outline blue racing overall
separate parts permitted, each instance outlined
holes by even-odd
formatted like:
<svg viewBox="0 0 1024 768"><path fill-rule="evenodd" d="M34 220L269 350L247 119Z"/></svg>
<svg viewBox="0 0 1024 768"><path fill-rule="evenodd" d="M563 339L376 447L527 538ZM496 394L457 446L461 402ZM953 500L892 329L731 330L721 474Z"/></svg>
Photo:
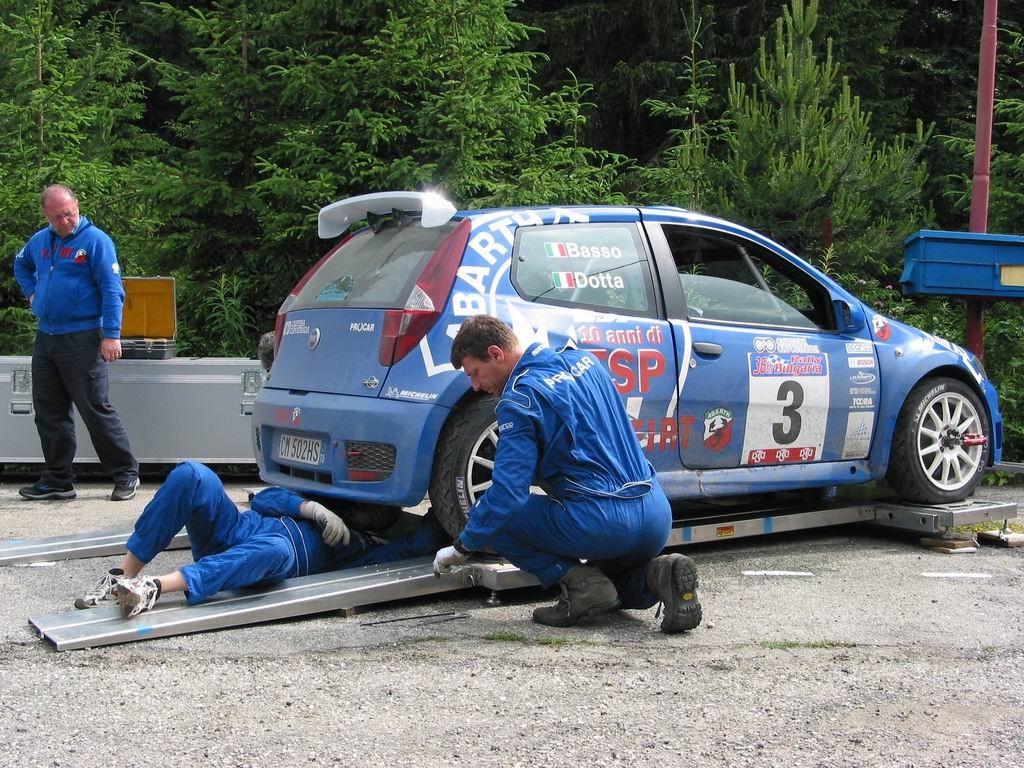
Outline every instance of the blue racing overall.
<svg viewBox="0 0 1024 768"><path fill-rule="evenodd" d="M666 546L671 527L671 510L651 465L643 454L619 396L608 373L592 355L572 348L557 352L538 344L531 344L513 370L496 407L499 435L491 486L470 511L468 524L458 539L467 550L492 549L522 569L534 574L545 586L552 586L583 559L600 568L615 583L623 608L648 608L660 600L645 584L646 564ZM548 495L530 494L531 484L539 485Z"/></svg>
<svg viewBox="0 0 1024 768"><path fill-rule="evenodd" d="M414 532L379 545L360 532L350 528L350 543L331 546L324 543L318 525L298 516L303 498L279 487L264 489L253 498L251 510L241 512L227 495L219 478L204 464L188 460L174 468L139 518L126 546L129 552L145 564L150 562L184 526L189 534L194 562L180 568L187 586L186 597L190 604L202 603L220 590L255 585L265 585L288 578L393 561L432 553L449 540L430 514Z"/></svg>

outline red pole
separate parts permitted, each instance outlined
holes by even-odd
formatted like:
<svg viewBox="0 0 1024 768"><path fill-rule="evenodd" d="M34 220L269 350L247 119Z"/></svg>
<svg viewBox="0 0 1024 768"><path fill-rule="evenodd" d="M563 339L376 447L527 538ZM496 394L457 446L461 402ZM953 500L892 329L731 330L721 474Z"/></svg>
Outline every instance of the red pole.
<svg viewBox="0 0 1024 768"><path fill-rule="evenodd" d="M990 180L990 165L995 76L998 6L998 0L985 0L979 62L975 150L969 231L983 233L987 231L987 226ZM984 337L982 303L977 301L967 301L967 347L984 362Z"/></svg>

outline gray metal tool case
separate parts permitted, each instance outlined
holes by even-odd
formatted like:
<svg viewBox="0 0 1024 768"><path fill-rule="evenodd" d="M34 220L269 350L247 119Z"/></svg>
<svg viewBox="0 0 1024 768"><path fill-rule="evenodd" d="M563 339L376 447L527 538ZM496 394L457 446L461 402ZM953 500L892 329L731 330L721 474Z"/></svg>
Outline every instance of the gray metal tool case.
<svg viewBox="0 0 1024 768"><path fill-rule="evenodd" d="M140 462L163 463L192 459L215 463L254 463L250 425L253 402L264 380L264 372L258 360L239 358L174 358L159 360L119 360L109 365L110 401L119 413L127 431L134 455ZM30 357L0 356L0 464L43 462L41 448L33 417ZM97 457L87 431L76 413L75 419L78 444L76 462L97 462Z"/></svg>

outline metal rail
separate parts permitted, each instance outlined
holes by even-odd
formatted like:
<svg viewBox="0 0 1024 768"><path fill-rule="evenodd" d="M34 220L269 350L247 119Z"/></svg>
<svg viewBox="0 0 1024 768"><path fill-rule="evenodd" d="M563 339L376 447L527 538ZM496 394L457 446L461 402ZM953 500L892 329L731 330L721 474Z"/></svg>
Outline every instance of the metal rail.
<svg viewBox="0 0 1024 768"><path fill-rule="evenodd" d="M108 532L92 533L37 539L16 539L0 542L0 566L27 563L97 557L124 554L126 543L131 534L130 530ZM182 549L191 546L187 533L179 532L166 549Z"/></svg>

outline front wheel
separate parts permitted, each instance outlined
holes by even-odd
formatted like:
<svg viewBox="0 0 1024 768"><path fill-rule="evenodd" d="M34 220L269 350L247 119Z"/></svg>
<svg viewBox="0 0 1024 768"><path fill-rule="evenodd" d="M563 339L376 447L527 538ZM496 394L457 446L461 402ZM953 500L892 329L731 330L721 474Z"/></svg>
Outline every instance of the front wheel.
<svg viewBox="0 0 1024 768"><path fill-rule="evenodd" d="M498 439L498 432L495 410L497 400L490 395L474 399L460 407L449 419L441 433L433 465L429 494L434 513L443 528L451 535L456 538L467 522L469 509L490 485Z"/></svg>
<svg viewBox="0 0 1024 768"><path fill-rule="evenodd" d="M969 386L955 379L939 378L921 382L908 395L898 418L887 475L888 482L904 500L921 503L946 503L961 500L972 494L988 462L990 431L987 414L978 396Z"/></svg>

